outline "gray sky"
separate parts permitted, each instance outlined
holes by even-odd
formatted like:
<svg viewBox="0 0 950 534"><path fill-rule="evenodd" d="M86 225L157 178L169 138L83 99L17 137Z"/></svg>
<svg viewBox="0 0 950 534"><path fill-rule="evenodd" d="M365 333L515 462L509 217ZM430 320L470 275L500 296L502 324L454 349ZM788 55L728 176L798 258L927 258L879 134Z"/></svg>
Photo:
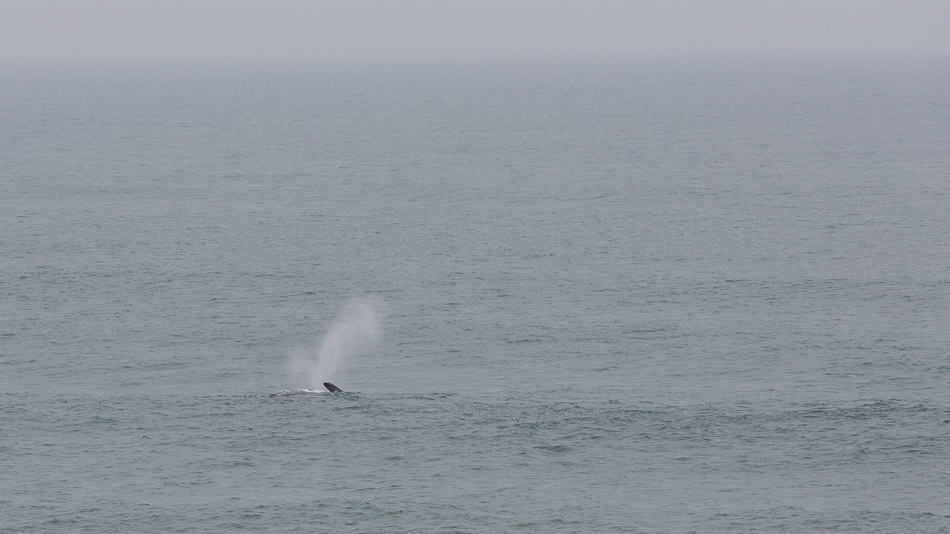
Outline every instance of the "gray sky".
<svg viewBox="0 0 950 534"><path fill-rule="evenodd" d="M472 0L330 1L274 0L0 0L0 62L73 61L313 60L320 61L356 60L645 58L752 55L865 55L869 56L950 55L950 0L706 0L606 1Z"/></svg>

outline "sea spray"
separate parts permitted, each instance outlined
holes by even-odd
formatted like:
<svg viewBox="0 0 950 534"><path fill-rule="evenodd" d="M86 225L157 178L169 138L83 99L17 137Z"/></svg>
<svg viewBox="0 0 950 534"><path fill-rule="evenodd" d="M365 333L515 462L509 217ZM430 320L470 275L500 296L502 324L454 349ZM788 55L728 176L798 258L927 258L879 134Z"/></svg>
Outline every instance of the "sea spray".
<svg viewBox="0 0 950 534"><path fill-rule="evenodd" d="M326 332L317 349L308 351L298 351L292 355L291 365L295 378L306 379L312 389L322 389L322 383L331 379L340 368L347 357L371 350L379 338L380 332L377 316L373 303L366 299L360 298L348 301Z"/></svg>

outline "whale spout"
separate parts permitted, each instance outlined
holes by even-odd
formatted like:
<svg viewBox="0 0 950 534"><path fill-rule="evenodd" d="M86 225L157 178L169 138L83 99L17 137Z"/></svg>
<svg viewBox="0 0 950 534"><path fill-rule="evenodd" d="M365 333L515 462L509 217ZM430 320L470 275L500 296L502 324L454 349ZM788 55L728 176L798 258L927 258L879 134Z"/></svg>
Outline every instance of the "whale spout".
<svg viewBox="0 0 950 534"><path fill-rule="evenodd" d="M335 385L329 382L324 382L323 384L326 389L331 392L335 393L339 392L341 393L344 391Z"/></svg>

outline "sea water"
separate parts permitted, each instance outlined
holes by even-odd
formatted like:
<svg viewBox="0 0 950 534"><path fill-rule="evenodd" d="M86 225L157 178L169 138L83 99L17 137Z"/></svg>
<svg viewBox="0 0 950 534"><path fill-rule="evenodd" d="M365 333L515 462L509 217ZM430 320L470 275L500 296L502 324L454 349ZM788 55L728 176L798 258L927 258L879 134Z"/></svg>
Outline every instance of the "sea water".
<svg viewBox="0 0 950 534"><path fill-rule="evenodd" d="M692 63L2 67L0 71L0 532L346 532L645 532L776 531L929 532L950 530L950 68L946 61L854 61ZM322 393L326 379L347 391Z"/></svg>

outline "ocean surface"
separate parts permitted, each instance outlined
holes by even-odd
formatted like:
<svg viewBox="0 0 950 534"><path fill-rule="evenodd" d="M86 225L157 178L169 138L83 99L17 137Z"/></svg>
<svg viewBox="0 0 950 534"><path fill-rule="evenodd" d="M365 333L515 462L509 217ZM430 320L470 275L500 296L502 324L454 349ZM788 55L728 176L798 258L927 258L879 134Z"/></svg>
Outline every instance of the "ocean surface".
<svg viewBox="0 0 950 534"><path fill-rule="evenodd" d="M855 61L687 63L0 67L0 532L805 532L949 532L950 511L950 61ZM328 379L347 392L321 393Z"/></svg>

